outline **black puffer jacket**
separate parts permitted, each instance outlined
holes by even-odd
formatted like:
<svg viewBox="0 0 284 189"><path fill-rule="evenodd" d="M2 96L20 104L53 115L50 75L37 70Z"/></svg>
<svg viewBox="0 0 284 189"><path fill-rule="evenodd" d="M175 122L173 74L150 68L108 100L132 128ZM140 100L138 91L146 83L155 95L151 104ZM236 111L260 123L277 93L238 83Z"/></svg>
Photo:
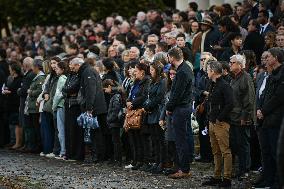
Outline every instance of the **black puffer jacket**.
<svg viewBox="0 0 284 189"><path fill-rule="evenodd" d="M272 75L269 76L265 90L264 99L263 105L261 110L264 117L263 122L263 127L280 127L284 113L284 97L283 99L284 93L284 66L282 65L272 72Z"/></svg>
<svg viewBox="0 0 284 189"><path fill-rule="evenodd" d="M102 83L101 79L97 71L90 66L89 64L85 63L83 64L82 64L79 70L80 84L80 91L81 95L80 104L83 111L93 111L93 114L96 115L103 114L107 113L107 107L103 90Z"/></svg>
<svg viewBox="0 0 284 189"><path fill-rule="evenodd" d="M108 106L107 122L109 127L111 128L118 127L122 127L121 123L120 125L119 116L118 118L120 110L122 110L123 106L122 99L121 95L118 93L116 94L114 94L110 100L109 107Z"/></svg>

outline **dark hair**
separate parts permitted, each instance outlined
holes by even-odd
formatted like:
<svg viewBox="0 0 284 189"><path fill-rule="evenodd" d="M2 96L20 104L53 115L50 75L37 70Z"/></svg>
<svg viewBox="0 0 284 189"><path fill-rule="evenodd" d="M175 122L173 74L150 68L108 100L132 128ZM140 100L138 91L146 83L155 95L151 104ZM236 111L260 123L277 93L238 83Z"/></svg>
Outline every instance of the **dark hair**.
<svg viewBox="0 0 284 189"><path fill-rule="evenodd" d="M150 75L149 70L149 66L145 64L141 63L138 63L135 67L140 70L145 72L145 75Z"/></svg>
<svg viewBox="0 0 284 189"><path fill-rule="evenodd" d="M0 56L2 59L6 59L7 56L6 51L5 49L0 49Z"/></svg>
<svg viewBox="0 0 284 189"><path fill-rule="evenodd" d="M193 11L197 12L198 10L198 4L195 2L191 2L187 5L189 5L189 7L191 7Z"/></svg>
<svg viewBox="0 0 284 189"><path fill-rule="evenodd" d="M152 44L153 45L147 45L147 47L154 55L155 53L155 51L156 45Z"/></svg>
<svg viewBox="0 0 284 189"><path fill-rule="evenodd" d="M157 46L161 48L163 52L167 52L168 50L168 46L166 42L159 42L158 41Z"/></svg>
<svg viewBox="0 0 284 189"><path fill-rule="evenodd" d="M152 78L152 83L154 83L158 81L163 78L164 78L164 75L163 70L164 66L161 62L157 60L150 64L150 66L154 68L156 73L156 77L154 78Z"/></svg>
<svg viewBox="0 0 284 189"><path fill-rule="evenodd" d="M222 69L228 71L226 72L230 72L230 66L228 62L226 61L220 61L221 65L222 65Z"/></svg>
<svg viewBox="0 0 284 189"><path fill-rule="evenodd" d="M266 10L261 10L261 12L260 10L258 14L262 13L264 17L266 17L268 20L269 16L269 12Z"/></svg>
<svg viewBox="0 0 284 189"><path fill-rule="evenodd" d="M106 58L102 60L102 62L105 67L108 71L113 71L115 66L114 61L110 58Z"/></svg>
<svg viewBox="0 0 284 189"><path fill-rule="evenodd" d="M57 56L55 56L50 59L53 60L57 62L60 62L62 60Z"/></svg>
<svg viewBox="0 0 284 189"><path fill-rule="evenodd" d="M243 54L245 56L246 62L246 70L248 71L252 68L256 66L256 56L254 52L255 51L249 50L244 50L240 53Z"/></svg>
<svg viewBox="0 0 284 189"><path fill-rule="evenodd" d="M58 61L57 67L63 70L63 75L67 74L68 72L68 66L66 61L60 61L59 63Z"/></svg>
<svg viewBox="0 0 284 189"><path fill-rule="evenodd" d="M20 65L16 62L11 62L9 66L10 66L11 70L15 71L18 76L21 76L22 74L22 70Z"/></svg>
<svg viewBox="0 0 284 189"><path fill-rule="evenodd" d="M249 22L252 21L252 25L254 25L255 26L257 30L255 31L259 32L260 30L260 26L259 22L255 19L250 19Z"/></svg>
<svg viewBox="0 0 284 189"><path fill-rule="evenodd" d="M230 41L238 38L242 38L242 35L240 33L234 32L235 33L230 33L228 37L228 38Z"/></svg>
<svg viewBox="0 0 284 189"><path fill-rule="evenodd" d="M89 48L89 51L96 54L97 55L101 54L100 53L100 48L99 47L95 45L91 45Z"/></svg>
<svg viewBox="0 0 284 189"><path fill-rule="evenodd" d="M105 39L105 33L103 32L99 32L95 35L99 37L101 37L104 41Z"/></svg>
<svg viewBox="0 0 284 189"><path fill-rule="evenodd" d="M270 54L271 52L271 55L277 59L279 63L283 64L284 58L284 54L282 48L278 47L272 47L274 48L270 48L268 51Z"/></svg>
<svg viewBox="0 0 284 189"><path fill-rule="evenodd" d="M229 32L240 32L240 30L238 26L233 22L229 16L223 16L219 21L219 25L225 27L228 33Z"/></svg>
<svg viewBox="0 0 284 189"><path fill-rule="evenodd" d="M128 70L131 68L135 68L135 67L137 63L136 63L132 61L133 62L128 63L125 67L125 75L126 77L130 77Z"/></svg>
<svg viewBox="0 0 284 189"><path fill-rule="evenodd" d="M171 48L168 53L168 55L179 61L180 60L184 59L183 58L183 53L181 49L177 47L173 47L175 48Z"/></svg>
<svg viewBox="0 0 284 189"><path fill-rule="evenodd" d="M71 43L69 46L70 49L75 49L77 52L78 50L79 49L77 44L75 43Z"/></svg>
<svg viewBox="0 0 284 189"><path fill-rule="evenodd" d="M184 33L180 33L176 36L176 40L178 37L183 37L185 41L185 37L186 38Z"/></svg>
<svg viewBox="0 0 284 189"><path fill-rule="evenodd" d="M172 65L169 69L168 73L167 74L167 91L170 91L171 89L172 84L172 80L170 78L170 70L172 70L176 71L175 67L173 66Z"/></svg>
<svg viewBox="0 0 284 189"><path fill-rule="evenodd" d="M182 16L182 22L187 22L188 20L188 16L186 12L182 11L178 13L181 18Z"/></svg>

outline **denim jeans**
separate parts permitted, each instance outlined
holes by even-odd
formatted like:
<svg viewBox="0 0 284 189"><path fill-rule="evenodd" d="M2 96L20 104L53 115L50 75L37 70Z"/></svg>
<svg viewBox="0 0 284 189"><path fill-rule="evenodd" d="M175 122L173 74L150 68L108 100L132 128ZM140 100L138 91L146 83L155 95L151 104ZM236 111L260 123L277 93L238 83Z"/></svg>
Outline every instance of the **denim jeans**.
<svg viewBox="0 0 284 189"><path fill-rule="evenodd" d="M41 115L41 127L40 132L41 130L41 136L43 151L44 154L47 154L52 153L54 144L54 130L52 114L51 114L47 112L42 112Z"/></svg>
<svg viewBox="0 0 284 189"><path fill-rule="evenodd" d="M192 144L189 144L193 142L192 138L193 138L192 134L191 121L191 108L190 106L188 107L176 107L173 112L172 116L173 120L173 126L175 131L175 135L176 147L178 158L178 166L180 170L186 173L188 173L190 169L190 159L192 156Z"/></svg>
<svg viewBox="0 0 284 189"><path fill-rule="evenodd" d="M60 145L60 155L65 155L66 151L65 146L65 129L64 125L65 117L65 112L64 108L58 108L56 113L57 119L57 123L58 137Z"/></svg>

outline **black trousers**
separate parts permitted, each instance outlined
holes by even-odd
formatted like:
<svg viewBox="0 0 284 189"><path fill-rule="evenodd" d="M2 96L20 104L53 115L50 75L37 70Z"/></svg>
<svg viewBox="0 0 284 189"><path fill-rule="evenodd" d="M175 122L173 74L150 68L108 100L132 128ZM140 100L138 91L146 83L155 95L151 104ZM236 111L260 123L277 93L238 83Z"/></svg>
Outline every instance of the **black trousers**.
<svg viewBox="0 0 284 189"><path fill-rule="evenodd" d="M251 163L251 169L253 170L257 170L260 166L261 168L261 153L259 141L258 137L257 132L254 128L253 125L250 130L251 137L250 138L250 147Z"/></svg>
<svg viewBox="0 0 284 189"><path fill-rule="evenodd" d="M130 145L131 150L133 159L133 163L134 165L138 162L143 162L143 150L142 137L141 130L129 130L128 133Z"/></svg>
<svg viewBox="0 0 284 189"><path fill-rule="evenodd" d="M9 137L10 136L9 131L9 127L8 116L6 112L0 112L0 146L4 146L4 145L8 144L9 140L10 140Z"/></svg>
<svg viewBox="0 0 284 189"><path fill-rule="evenodd" d="M122 161L122 148L120 134L120 128L118 127L113 127L115 128L111 128L111 132L113 147L113 159L120 162Z"/></svg>
<svg viewBox="0 0 284 189"><path fill-rule="evenodd" d="M206 115L204 114L197 116L197 121L199 125L199 131L198 135L200 144L200 156L202 159L211 160L213 159L212 151L210 141L209 135L202 135L202 132L208 124L206 119ZM209 130L209 127L208 128Z"/></svg>
<svg viewBox="0 0 284 189"><path fill-rule="evenodd" d="M48 119L53 119L49 121L52 122L53 120L54 132L54 143L53 152L55 155L59 155L60 151L60 145L58 135L57 123L57 119L56 115L55 115L51 113L47 113L51 116L47 116L50 118Z"/></svg>
<svg viewBox="0 0 284 189"><path fill-rule="evenodd" d="M166 151L165 142L164 131L158 124L154 124L150 126L152 131L151 133L151 137L154 149L153 151L154 155L154 159L155 163L159 164L161 163L165 163L166 161Z"/></svg>
<svg viewBox="0 0 284 189"><path fill-rule="evenodd" d="M27 138L28 142L27 148L31 149L32 150L41 150L41 138L40 127L39 120L40 114L38 113L30 113L28 116L28 123L29 123L27 128L28 130Z"/></svg>
<svg viewBox="0 0 284 189"><path fill-rule="evenodd" d="M125 157L126 162L128 162L132 160L133 159L132 156L131 149L130 145L128 132L123 131L121 138L122 144L122 150Z"/></svg>
<svg viewBox="0 0 284 189"><path fill-rule="evenodd" d="M78 126L77 122L77 118L80 114L81 113L79 104L77 105L69 107L69 104L65 104L65 140L66 154L67 158L71 159L80 160L84 160L85 151L84 146L84 132L83 128Z"/></svg>
<svg viewBox="0 0 284 189"><path fill-rule="evenodd" d="M110 159L112 157L113 151L112 139L110 130L107 125L106 118L107 115L105 114L99 114L101 115L97 115L98 122L100 127L98 129L92 130L92 154L93 158L103 161Z"/></svg>

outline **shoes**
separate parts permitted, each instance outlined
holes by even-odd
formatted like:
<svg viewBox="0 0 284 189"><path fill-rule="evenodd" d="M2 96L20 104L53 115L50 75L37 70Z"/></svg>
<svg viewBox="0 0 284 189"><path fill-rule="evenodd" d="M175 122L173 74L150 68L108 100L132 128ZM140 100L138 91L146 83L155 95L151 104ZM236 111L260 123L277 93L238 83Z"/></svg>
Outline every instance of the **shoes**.
<svg viewBox="0 0 284 189"><path fill-rule="evenodd" d="M253 188L263 188L270 187L272 186L268 184L264 181L260 182L256 184L253 185Z"/></svg>
<svg viewBox="0 0 284 189"><path fill-rule="evenodd" d="M167 176L168 176L177 172L177 170L171 169L165 169L163 172L164 175Z"/></svg>
<svg viewBox="0 0 284 189"><path fill-rule="evenodd" d="M55 158L57 156L53 153L50 153L46 155L46 157L51 158Z"/></svg>
<svg viewBox="0 0 284 189"><path fill-rule="evenodd" d="M67 159L65 155L59 154L61 155L55 156L55 159L62 160L66 160Z"/></svg>
<svg viewBox="0 0 284 189"><path fill-rule="evenodd" d="M41 152L40 155L42 157L46 157L44 156L48 155L43 152Z"/></svg>
<svg viewBox="0 0 284 189"><path fill-rule="evenodd" d="M165 169L161 166L163 165L160 165L158 166L149 172L151 172L153 174L162 174L164 170Z"/></svg>
<svg viewBox="0 0 284 189"><path fill-rule="evenodd" d="M150 168L151 169L152 168L152 164L148 163L144 164L140 169L141 171L148 172Z"/></svg>
<svg viewBox="0 0 284 189"><path fill-rule="evenodd" d="M193 175L190 173L185 173L180 170L175 173L168 176L170 178L175 179L179 179L191 177Z"/></svg>
<svg viewBox="0 0 284 189"><path fill-rule="evenodd" d="M132 169L134 166L131 164L127 165L126 164L125 169Z"/></svg>
<svg viewBox="0 0 284 189"><path fill-rule="evenodd" d="M249 175L248 173L243 173L245 174L241 174L237 176L239 182L240 181L241 181L245 179L248 179Z"/></svg>
<svg viewBox="0 0 284 189"><path fill-rule="evenodd" d="M138 164L131 168L132 170L136 170L140 169L143 165L143 163L137 163Z"/></svg>
<svg viewBox="0 0 284 189"><path fill-rule="evenodd" d="M222 181L217 185L220 187L231 187L231 179L228 179L224 178L223 181Z"/></svg>
<svg viewBox="0 0 284 189"><path fill-rule="evenodd" d="M222 179L218 178L211 177L210 179L202 183L202 186L218 186L222 181Z"/></svg>

